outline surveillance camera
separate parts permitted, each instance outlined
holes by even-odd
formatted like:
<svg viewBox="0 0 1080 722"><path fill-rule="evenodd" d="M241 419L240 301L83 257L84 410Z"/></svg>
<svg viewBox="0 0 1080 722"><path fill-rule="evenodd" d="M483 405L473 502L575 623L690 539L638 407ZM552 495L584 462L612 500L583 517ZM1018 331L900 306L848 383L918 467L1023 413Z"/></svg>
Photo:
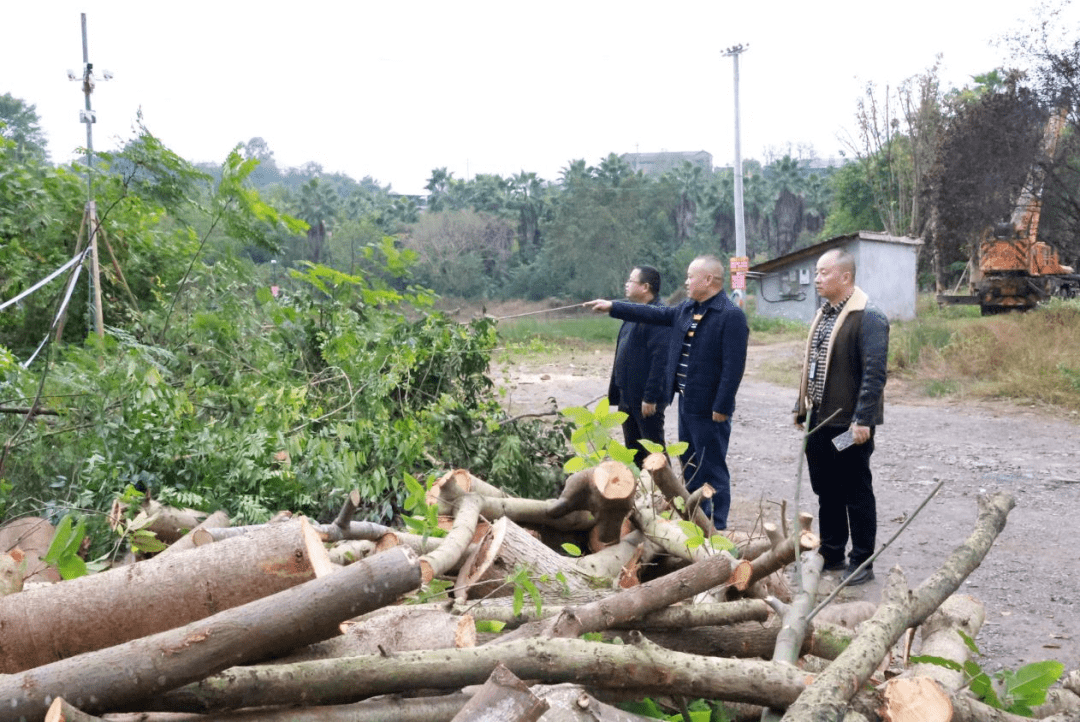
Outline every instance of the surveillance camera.
<svg viewBox="0 0 1080 722"><path fill-rule="evenodd" d="M105 70L104 73L104 78L105 80L109 80L113 79L113 73L109 70Z"/></svg>
<svg viewBox="0 0 1080 722"><path fill-rule="evenodd" d="M78 77L73 70L69 69L67 71L67 76L69 80L76 80L80 79Z"/></svg>

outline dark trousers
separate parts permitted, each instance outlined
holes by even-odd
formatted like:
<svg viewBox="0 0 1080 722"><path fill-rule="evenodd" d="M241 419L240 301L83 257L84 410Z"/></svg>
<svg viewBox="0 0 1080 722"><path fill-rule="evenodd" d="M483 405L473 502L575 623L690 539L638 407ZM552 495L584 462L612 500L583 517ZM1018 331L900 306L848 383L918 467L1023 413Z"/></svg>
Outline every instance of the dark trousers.
<svg viewBox="0 0 1080 722"><path fill-rule="evenodd" d="M635 449L635 463L640 470L644 460L649 453L639 442L643 439L664 445L664 429L665 419L664 410L660 409L651 416L646 418L642 415L641 404L637 403L632 406L619 405L619 410L625 412L628 416L622 425L625 446L629 449Z"/></svg>
<svg viewBox="0 0 1080 722"><path fill-rule="evenodd" d="M845 431L847 427L831 427L825 426L807 438L806 456L812 488L819 500L818 520L821 539L821 553L827 563L843 562L849 536L851 541L851 551L847 561L853 566L860 564L874 553L877 527L876 504L870 467L870 458L874 450L873 428L870 439L864 444L851 446L841 452L836 451L831 439ZM817 421L811 416L811 429Z"/></svg>
<svg viewBox="0 0 1080 722"><path fill-rule="evenodd" d="M683 413L681 400L678 420L679 440L688 443L688 448L681 457L684 478L688 491L693 492L707 482L714 490L713 498L703 502L702 509L706 515L710 515L717 530L726 530L730 503L730 477L726 461L731 425L731 421L715 422L711 416L702 416Z"/></svg>

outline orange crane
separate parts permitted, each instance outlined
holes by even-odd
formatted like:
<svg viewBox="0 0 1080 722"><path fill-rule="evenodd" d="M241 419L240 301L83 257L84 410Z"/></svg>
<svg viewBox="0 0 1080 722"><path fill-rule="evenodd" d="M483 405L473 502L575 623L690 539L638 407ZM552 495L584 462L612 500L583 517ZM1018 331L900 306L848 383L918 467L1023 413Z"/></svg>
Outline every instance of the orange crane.
<svg viewBox="0 0 1080 722"><path fill-rule="evenodd" d="M1055 295L1074 297L1080 292L1080 275L1075 274L1072 267L1061 264L1056 250L1038 239L1038 229L1042 206L1041 196L1045 172L1041 164L1035 163L1008 222L993 225L983 234L979 245L978 272L972 274L971 288L984 315L1012 310L1027 310ZM1044 159L1052 159L1065 124L1065 114L1063 110L1050 116L1045 130L1042 150Z"/></svg>

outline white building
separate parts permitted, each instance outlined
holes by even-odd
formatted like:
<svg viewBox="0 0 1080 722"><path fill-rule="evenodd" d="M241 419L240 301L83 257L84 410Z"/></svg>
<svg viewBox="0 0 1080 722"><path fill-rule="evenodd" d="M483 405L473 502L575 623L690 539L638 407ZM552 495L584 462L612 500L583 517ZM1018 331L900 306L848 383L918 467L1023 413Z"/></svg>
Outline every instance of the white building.
<svg viewBox="0 0 1080 722"><path fill-rule="evenodd" d="M822 301L814 289L815 266L821 255L830 249L842 248L853 254L856 264L856 284L866 292L874 304L892 320L910 320L915 318L917 289L917 256L921 240L908 237L898 237L876 232L862 231L831 239L751 267L748 276L748 292L756 296L756 311L760 316L785 318L809 323Z"/></svg>

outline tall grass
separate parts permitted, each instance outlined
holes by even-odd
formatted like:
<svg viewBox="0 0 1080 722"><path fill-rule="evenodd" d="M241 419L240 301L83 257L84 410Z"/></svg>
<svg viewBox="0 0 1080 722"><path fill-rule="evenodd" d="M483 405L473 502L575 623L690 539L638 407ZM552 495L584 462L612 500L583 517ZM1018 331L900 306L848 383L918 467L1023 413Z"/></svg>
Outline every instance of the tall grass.
<svg viewBox="0 0 1080 722"><path fill-rule="evenodd" d="M621 323L606 316L589 313L570 316L539 315L501 321L498 326L499 337L506 344L534 345L537 340L547 345L559 345L587 343L615 343Z"/></svg>
<svg viewBox="0 0 1080 722"><path fill-rule="evenodd" d="M1027 312L979 318L977 309L930 314L895 328L890 351L891 367L926 382L926 391L934 396L953 393L1004 398L1049 404L1070 410L1080 410L1080 301L1054 301Z"/></svg>

